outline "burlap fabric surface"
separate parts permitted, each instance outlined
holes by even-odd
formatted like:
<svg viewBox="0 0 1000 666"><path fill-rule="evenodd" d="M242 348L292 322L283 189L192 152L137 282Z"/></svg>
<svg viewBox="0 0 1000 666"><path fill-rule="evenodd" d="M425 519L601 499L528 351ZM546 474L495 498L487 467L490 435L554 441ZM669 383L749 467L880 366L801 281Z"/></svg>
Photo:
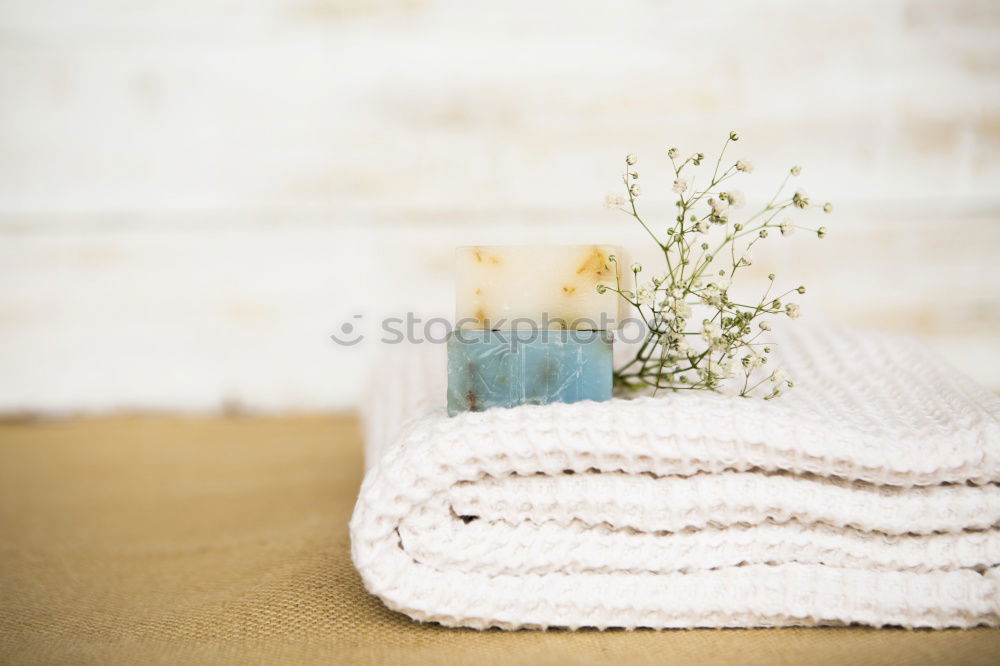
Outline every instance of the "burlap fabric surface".
<svg viewBox="0 0 1000 666"><path fill-rule="evenodd" d="M388 610L364 591L348 557L347 524L362 474L361 441L354 418L188 420L140 418L0 425L0 663L318 663L429 664L778 663L996 663L1000 655L1000 630L930 632L857 628L606 632L480 632L421 625Z"/></svg>

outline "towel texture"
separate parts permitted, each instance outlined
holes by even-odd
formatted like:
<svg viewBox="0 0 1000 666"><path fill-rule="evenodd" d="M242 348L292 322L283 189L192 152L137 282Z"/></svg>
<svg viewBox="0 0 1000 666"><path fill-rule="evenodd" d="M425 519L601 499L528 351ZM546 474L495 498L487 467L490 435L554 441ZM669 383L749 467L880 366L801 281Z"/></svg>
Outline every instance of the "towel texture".
<svg viewBox="0 0 1000 666"><path fill-rule="evenodd" d="M445 352L440 344L393 350L386 357L366 412L366 475L351 523L352 557L369 591L414 619L468 627L736 627L857 623L942 628L1000 624L1000 401L912 340L827 327L782 332L774 359L796 381L796 388L776 401L748 400L700 392L681 392L627 401L520 407L446 417L444 409Z"/></svg>

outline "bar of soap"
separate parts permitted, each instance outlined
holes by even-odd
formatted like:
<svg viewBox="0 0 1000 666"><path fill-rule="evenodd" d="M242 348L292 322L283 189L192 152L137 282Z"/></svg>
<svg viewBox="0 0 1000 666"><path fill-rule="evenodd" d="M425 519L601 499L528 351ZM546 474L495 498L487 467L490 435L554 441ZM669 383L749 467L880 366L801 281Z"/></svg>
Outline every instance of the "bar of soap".
<svg viewBox="0 0 1000 666"><path fill-rule="evenodd" d="M465 411L482 411L492 407L511 407L523 404L541 404L587 400L603 401L612 398L612 335L606 331L560 330L521 331L455 330L448 341L448 412L450 416Z"/></svg>
<svg viewBox="0 0 1000 666"><path fill-rule="evenodd" d="M550 246L491 246L461 247L456 249L456 327L460 329L488 329L499 330L540 328L594 330L610 330L617 319L621 300L614 292L597 293L597 284L614 287L622 259L619 248L609 245L554 245ZM617 262L609 261L609 255L615 255Z"/></svg>

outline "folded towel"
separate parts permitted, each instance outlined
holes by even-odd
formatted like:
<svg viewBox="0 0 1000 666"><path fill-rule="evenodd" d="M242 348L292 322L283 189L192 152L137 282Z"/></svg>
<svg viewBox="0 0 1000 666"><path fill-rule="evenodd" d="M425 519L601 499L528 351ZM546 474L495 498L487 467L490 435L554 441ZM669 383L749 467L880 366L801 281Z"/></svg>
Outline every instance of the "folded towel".
<svg viewBox="0 0 1000 666"><path fill-rule="evenodd" d="M352 556L368 590L413 619L467 627L745 627L858 623L937 628L1000 624L1000 401L912 340L825 327L781 333L773 359L796 381L796 388L778 400L740 399L693 390L631 400L519 407L446 417L444 405L445 352L439 344L401 350L387 359L365 414L367 472L351 524Z"/></svg>

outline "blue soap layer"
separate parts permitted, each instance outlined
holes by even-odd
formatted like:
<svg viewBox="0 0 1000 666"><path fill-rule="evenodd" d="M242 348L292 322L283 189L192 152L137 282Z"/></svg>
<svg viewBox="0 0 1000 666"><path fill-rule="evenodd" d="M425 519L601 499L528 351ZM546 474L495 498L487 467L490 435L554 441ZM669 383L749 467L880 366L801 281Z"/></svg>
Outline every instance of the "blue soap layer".
<svg viewBox="0 0 1000 666"><path fill-rule="evenodd" d="M494 407L511 407L523 404L541 404L587 400L603 401L611 398L612 380L612 337L608 331L546 330L529 331L466 330L453 332L448 341L448 413L454 415L463 411L480 411Z"/></svg>

